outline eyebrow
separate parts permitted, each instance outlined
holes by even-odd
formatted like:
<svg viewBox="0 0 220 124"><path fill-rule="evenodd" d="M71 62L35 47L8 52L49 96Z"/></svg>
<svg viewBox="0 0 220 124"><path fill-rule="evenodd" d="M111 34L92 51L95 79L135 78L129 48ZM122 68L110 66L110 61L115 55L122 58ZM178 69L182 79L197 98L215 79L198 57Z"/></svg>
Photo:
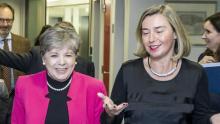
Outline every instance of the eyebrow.
<svg viewBox="0 0 220 124"><path fill-rule="evenodd" d="M155 29L164 28L167 26L157 26L159 27L154 27ZM142 30L150 30L147 28L142 28Z"/></svg>
<svg viewBox="0 0 220 124"><path fill-rule="evenodd" d="M154 28L158 29L161 28L165 28L167 26L159 26Z"/></svg>

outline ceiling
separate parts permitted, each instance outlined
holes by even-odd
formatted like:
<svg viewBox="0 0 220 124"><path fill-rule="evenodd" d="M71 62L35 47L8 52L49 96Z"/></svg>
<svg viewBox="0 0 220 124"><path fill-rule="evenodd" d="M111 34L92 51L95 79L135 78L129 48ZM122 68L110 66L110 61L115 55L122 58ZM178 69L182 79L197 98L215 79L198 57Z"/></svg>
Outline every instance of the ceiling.
<svg viewBox="0 0 220 124"><path fill-rule="evenodd" d="M89 2L89 0L47 0L47 6L51 6L64 5L69 5L72 4L70 5L77 4L88 4Z"/></svg>

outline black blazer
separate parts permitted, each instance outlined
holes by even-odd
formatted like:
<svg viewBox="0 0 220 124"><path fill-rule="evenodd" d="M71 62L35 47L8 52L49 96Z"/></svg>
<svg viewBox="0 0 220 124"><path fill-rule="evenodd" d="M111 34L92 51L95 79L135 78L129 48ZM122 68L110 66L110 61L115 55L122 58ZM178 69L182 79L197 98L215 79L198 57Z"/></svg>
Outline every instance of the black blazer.
<svg viewBox="0 0 220 124"><path fill-rule="evenodd" d="M5 124L6 123L7 109L9 105L9 101L8 96L7 89L6 85L1 83L0 86L0 124Z"/></svg>
<svg viewBox="0 0 220 124"><path fill-rule="evenodd" d="M42 58L40 54L40 51L39 46L34 46L29 52L25 53L17 53L7 52L3 50L0 50L0 65L2 65L10 67L18 70L23 72L27 74L32 74L41 71L45 69L45 67L42 63ZM76 63L75 70L76 71L93 77L95 76L94 71L95 73L94 63L83 58L79 56L76 59L77 65Z"/></svg>

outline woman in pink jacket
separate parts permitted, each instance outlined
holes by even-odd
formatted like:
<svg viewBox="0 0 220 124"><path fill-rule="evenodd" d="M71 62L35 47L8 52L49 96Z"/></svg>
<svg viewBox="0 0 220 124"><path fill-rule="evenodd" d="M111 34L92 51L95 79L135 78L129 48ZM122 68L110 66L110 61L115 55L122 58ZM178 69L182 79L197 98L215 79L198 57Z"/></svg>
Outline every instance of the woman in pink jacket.
<svg viewBox="0 0 220 124"><path fill-rule="evenodd" d="M51 27L42 34L40 38L40 46L43 63L47 70L34 74L19 77L16 84L15 92L15 96L13 104L12 117L11 123L14 124L100 124L100 115L103 110L102 104L102 100L97 97L97 93L100 92L106 94L105 88L103 82L96 79L74 71L76 54L78 48L80 43L80 39L76 32L69 28L61 27Z"/></svg>

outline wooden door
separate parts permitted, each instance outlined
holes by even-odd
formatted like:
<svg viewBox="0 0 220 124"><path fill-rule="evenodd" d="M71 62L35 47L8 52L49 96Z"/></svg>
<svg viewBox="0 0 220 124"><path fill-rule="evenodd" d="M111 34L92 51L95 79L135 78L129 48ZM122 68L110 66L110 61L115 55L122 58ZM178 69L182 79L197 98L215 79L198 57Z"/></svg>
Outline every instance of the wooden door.
<svg viewBox="0 0 220 124"><path fill-rule="evenodd" d="M107 91L108 93L109 89L109 70L110 54L110 17L111 5L111 1L109 0L104 0L104 48L103 46L104 50L102 51L104 51L102 72L103 72L103 80L105 84Z"/></svg>

